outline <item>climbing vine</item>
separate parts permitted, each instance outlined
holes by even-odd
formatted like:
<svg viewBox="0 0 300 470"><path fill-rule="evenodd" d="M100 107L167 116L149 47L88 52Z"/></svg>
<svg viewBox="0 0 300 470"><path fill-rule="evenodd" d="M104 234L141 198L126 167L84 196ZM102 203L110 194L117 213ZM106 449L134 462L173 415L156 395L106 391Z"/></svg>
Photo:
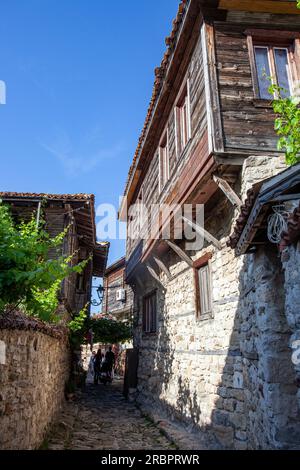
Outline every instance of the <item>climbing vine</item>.
<svg viewBox="0 0 300 470"><path fill-rule="evenodd" d="M73 320L69 322L70 338L70 342L74 349L78 349L84 342L89 329L88 305L88 304L73 318Z"/></svg>
<svg viewBox="0 0 300 470"><path fill-rule="evenodd" d="M286 157L286 163L289 165L293 165L300 162L300 88L300 84L298 85L298 89L294 90L294 96L288 97L282 97L283 88L273 84L270 87L269 92L277 98L273 102L273 109L276 114L275 125L275 130L279 136L278 145L278 150L284 150ZM300 8L300 0L297 0L297 7Z"/></svg>
<svg viewBox="0 0 300 470"><path fill-rule="evenodd" d="M96 315L98 316L91 317L89 322L90 328L94 334L94 342L97 343L111 344L122 343L129 341L132 337L132 326L129 320L124 322L115 320L109 316L101 315Z"/></svg>
<svg viewBox="0 0 300 470"><path fill-rule="evenodd" d="M276 114L275 125L275 131L279 137L278 144L278 150L284 150L286 157L286 163L289 165L293 165L300 162L300 96L282 97L282 88L274 84L270 86L269 90L273 95L277 96L277 99L273 100L273 109Z"/></svg>
<svg viewBox="0 0 300 470"><path fill-rule="evenodd" d="M28 222L14 223L8 207L0 203L0 314L9 306L21 308L25 313L49 322L57 322L59 319L56 312L59 303L58 296L62 281L73 272L81 273L88 261L88 259L75 266L71 266L73 256L67 257L61 254L61 248L68 229L53 238L43 229L43 220L38 227L34 218ZM56 250L56 257L49 256L50 251Z"/></svg>

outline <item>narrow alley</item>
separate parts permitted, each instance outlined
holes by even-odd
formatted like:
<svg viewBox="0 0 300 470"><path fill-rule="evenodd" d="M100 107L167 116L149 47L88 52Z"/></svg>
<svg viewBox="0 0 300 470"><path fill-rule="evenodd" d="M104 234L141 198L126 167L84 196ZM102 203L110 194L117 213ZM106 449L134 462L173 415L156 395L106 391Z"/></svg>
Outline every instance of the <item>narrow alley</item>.
<svg viewBox="0 0 300 470"><path fill-rule="evenodd" d="M11 466L10 454L27 455L53 466L65 458L67 467L74 456L75 466L123 465L134 470L144 465L203 465L215 462L208 451L229 451L215 464L239 464L240 451L283 451L300 450L300 0L188 0L136 1L1 0L0 155L0 455L4 451ZM80 450L91 452L54 452Z"/></svg>
<svg viewBox="0 0 300 470"><path fill-rule="evenodd" d="M152 421L144 416L134 404L127 402L122 393L122 382L116 379L113 384L108 386L88 384L83 392L78 392L74 400L67 402L57 423L51 430L44 442L42 448L49 450L138 450L173 450L177 447L168 439Z"/></svg>

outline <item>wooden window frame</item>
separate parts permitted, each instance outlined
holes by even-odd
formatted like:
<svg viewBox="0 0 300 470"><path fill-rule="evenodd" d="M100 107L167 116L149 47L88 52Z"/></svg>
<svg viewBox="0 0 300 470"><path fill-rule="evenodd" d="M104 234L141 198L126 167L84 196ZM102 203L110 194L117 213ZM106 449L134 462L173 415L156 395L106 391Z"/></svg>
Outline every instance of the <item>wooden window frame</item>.
<svg viewBox="0 0 300 470"><path fill-rule="evenodd" d="M85 292L85 285L86 281L85 270L84 271L78 274L77 273L76 287L76 291L81 294Z"/></svg>
<svg viewBox="0 0 300 470"><path fill-rule="evenodd" d="M300 33L298 32L279 31L271 30L252 30L246 30L248 48L250 60L251 73L255 99L261 102L268 102L272 101L272 98L266 99L260 97L259 83L256 62L255 47L264 47L268 48L268 53L270 72L274 83L277 75L273 52L274 48L283 48L288 50L289 78L291 91L295 83L299 81L300 77Z"/></svg>
<svg viewBox="0 0 300 470"><path fill-rule="evenodd" d="M167 127L160 142L158 151L159 157L159 192L161 193L165 187L169 180L170 176L170 171L169 138L169 131ZM167 152L165 156L164 157L163 152Z"/></svg>
<svg viewBox="0 0 300 470"><path fill-rule="evenodd" d="M158 321L157 314L157 289L155 289L143 297L142 302L143 311L142 312L142 327L143 335L150 336L156 335L157 333L157 319ZM146 315L146 303L150 298L155 296L155 329L150 329L148 332L146 323L147 322ZM151 325L152 325L152 320L150 321Z"/></svg>
<svg viewBox="0 0 300 470"><path fill-rule="evenodd" d="M188 144L191 138L192 133L191 130L191 116L190 93L190 78L184 81L177 98L176 103L174 110L175 116L175 129L176 151L177 159L181 156ZM186 107L186 136L185 142L183 142L182 138L183 128L182 130L183 123L182 116L184 107Z"/></svg>
<svg viewBox="0 0 300 470"><path fill-rule="evenodd" d="M213 318L213 305L212 298L211 269L211 265L212 253L207 253L193 263L194 278L195 292L195 297L196 319L199 320L205 320ZM198 270L208 265L209 274L210 278L211 300L211 307L210 312L204 313L201 312L200 286L199 285Z"/></svg>

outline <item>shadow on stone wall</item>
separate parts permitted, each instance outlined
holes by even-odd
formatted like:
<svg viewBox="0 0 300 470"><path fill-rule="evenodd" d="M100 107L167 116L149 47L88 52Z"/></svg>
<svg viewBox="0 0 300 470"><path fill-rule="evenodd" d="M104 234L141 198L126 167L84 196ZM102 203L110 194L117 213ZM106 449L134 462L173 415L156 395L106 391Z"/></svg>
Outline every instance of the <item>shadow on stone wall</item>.
<svg viewBox="0 0 300 470"><path fill-rule="evenodd" d="M139 396L139 402L161 415L166 413L174 421L186 425L190 431L200 432L202 437L206 436L213 448L256 449L269 449L298 448L300 444L300 419L297 398L296 376L292 365L289 341L291 333L285 315L284 273L276 249L263 247L255 254L247 255L244 259L241 267L239 279L239 297L225 362L221 352L215 370L199 371L198 384L210 384L211 391L198 393L190 388L190 380L180 373L180 363L175 366L175 352L168 328L164 293L160 297L162 311L158 337L151 340L151 356L147 366L152 373L148 383L142 383ZM209 420L203 417L203 406L208 406L208 394L213 401ZM176 391L169 388L175 369L179 370L176 379L178 387ZM220 373L220 378L217 384L212 380L212 373ZM164 394L170 394L170 403L163 398ZM175 402L172 393L176 394Z"/></svg>

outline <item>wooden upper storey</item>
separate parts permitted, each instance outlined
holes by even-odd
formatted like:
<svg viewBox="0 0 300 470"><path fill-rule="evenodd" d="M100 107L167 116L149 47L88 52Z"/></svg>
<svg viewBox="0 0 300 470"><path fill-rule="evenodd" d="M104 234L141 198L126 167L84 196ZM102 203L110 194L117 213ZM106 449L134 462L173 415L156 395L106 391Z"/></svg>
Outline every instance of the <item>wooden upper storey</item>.
<svg viewBox="0 0 300 470"><path fill-rule="evenodd" d="M181 3L175 25L176 32L171 34L171 45L161 67L156 70L156 85L142 136L129 175L125 193L128 210L133 203L141 202L147 207L159 203L179 203L190 202L192 196L197 197L197 202L205 202L216 188L212 180L208 181L211 172L216 168L217 162L258 154L268 154L277 153L277 138L274 131L274 116L271 104L271 96L266 100L261 83L263 66L269 63L269 73L277 76L280 84L287 78L290 87L300 78L299 42L300 36L300 16L294 1L224 0L188 0ZM121 208L120 215L124 220L127 214L125 203ZM132 253L136 243L129 243L128 254ZM202 194L206 197L202 201L198 194Z"/></svg>

